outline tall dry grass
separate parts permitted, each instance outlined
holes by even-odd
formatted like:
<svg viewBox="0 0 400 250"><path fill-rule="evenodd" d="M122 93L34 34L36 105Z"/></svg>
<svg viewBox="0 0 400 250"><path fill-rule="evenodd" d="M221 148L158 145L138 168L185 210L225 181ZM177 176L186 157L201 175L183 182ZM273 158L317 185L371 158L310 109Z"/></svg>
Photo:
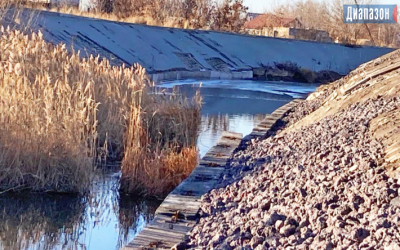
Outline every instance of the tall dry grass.
<svg viewBox="0 0 400 250"><path fill-rule="evenodd" d="M57 4L46 6L30 1L24 3L23 5L31 8L87 17L101 19L123 22L144 24L158 26L189 29L219 30L223 31L240 32L247 17L247 8L243 4L243 0L226 0L222 1L206 0L98 0L89 2L88 7L88 11L81 11L78 7L69 5Z"/></svg>
<svg viewBox="0 0 400 250"><path fill-rule="evenodd" d="M128 94L144 87L136 79L136 68L127 69L111 67L107 61L99 62L97 58L80 59L78 52L69 55L64 45L54 46L45 42L41 36L34 34L30 37L17 31L6 31L2 29L0 40L0 189L5 190L30 189L36 191L84 192L90 184L97 158L106 155L105 150L111 145L117 144L117 148L122 146L125 123L123 117L129 110L124 107L133 98Z"/></svg>
<svg viewBox="0 0 400 250"><path fill-rule="evenodd" d="M201 99L199 95L190 100L175 93L170 96L158 95L152 97L152 102L147 105L145 109L135 108L131 114L130 125L129 129L126 134L126 141L125 156L123 161L122 170L121 189L123 192L140 194L151 196L163 196L168 193L184 179L188 176L197 164L198 160L198 151L196 147L197 137L201 120L200 112L201 104Z"/></svg>
<svg viewBox="0 0 400 250"><path fill-rule="evenodd" d="M183 18L171 16L165 16L159 17L150 13L132 13L123 15L118 12L112 12L110 13L106 12L98 11L94 9L90 11L82 11L77 7L64 5L60 6L56 6L49 8L43 7L45 6L35 4L35 6L29 3L24 6L34 9L73 15L106 20L121 22L143 24L154 26L160 26L174 28L180 28L191 29L195 28L193 25L189 25L189 22ZM205 26L200 28L206 28Z"/></svg>
<svg viewBox="0 0 400 250"><path fill-rule="evenodd" d="M38 191L80 192L87 188L93 169L96 138L96 115L98 106L93 97L95 93L92 84L82 80L74 81L69 76L86 68L84 64L73 65L79 60L76 55L69 57L63 45L55 46L45 43L40 34L29 37L17 31L6 31L2 28L0 40L0 190L7 190L31 189Z"/></svg>
<svg viewBox="0 0 400 250"><path fill-rule="evenodd" d="M65 192L84 192L88 189L97 164L112 160L124 161L122 185L125 192L132 192L138 189L132 188L151 179L166 188L175 185L190 172L195 165L196 155L195 145L198 129L200 104L198 100L187 100L176 93L168 98L149 93L148 88L150 84L141 65L135 65L129 68L111 66L107 60L91 56L83 60L77 52L68 52L65 45L55 45L45 42L41 34L24 35L20 32L2 29L0 33L0 191L28 189L34 191ZM148 184L147 194L161 193ZM144 170L148 179L142 178ZM182 160L171 156L182 156ZM187 154L190 147L192 154ZM149 165L155 162L159 165Z"/></svg>

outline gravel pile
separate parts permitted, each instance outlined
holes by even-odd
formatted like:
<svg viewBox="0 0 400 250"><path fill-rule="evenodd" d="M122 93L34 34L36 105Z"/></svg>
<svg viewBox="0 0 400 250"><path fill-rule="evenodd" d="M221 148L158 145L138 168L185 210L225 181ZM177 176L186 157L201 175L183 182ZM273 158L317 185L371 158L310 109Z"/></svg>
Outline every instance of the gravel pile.
<svg viewBox="0 0 400 250"><path fill-rule="evenodd" d="M220 187L213 190L202 198L201 219L190 234L189 246L198 248L219 249L400 249L400 211L399 182L386 176L383 165L383 147L380 142L372 139L368 132L369 122L379 114L399 107L400 101L396 98L388 100L382 98L359 104L353 104L346 109L300 130L287 133L281 132L277 135L262 141L255 141L245 150L236 153L230 167L230 172L225 175Z"/></svg>
<svg viewBox="0 0 400 250"><path fill-rule="evenodd" d="M352 77L357 76L361 74L365 74L376 69L376 67L386 63L395 63L399 62L400 54L400 49L393 52L369 62L365 64L365 66L359 68L353 71L349 74L338 80L332 83L325 85L320 86L317 90L319 93L318 97L308 101L301 103L297 106L282 119L283 124L290 125L295 123L301 119L305 116L310 114L322 106L330 95L337 89L347 83Z"/></svg>
<svg viewBox="0 0 400 250"><path fill-rule="evenodd" d="M290 111L281 119L283 123L285 126L289 126L297 122L303 118L304 117L310 114L322 106L326 99L333 91L333 89L323 89L325 90L321 91L321 95L319 96L313 100L309 101L305 101L300 103Z"/></svg>

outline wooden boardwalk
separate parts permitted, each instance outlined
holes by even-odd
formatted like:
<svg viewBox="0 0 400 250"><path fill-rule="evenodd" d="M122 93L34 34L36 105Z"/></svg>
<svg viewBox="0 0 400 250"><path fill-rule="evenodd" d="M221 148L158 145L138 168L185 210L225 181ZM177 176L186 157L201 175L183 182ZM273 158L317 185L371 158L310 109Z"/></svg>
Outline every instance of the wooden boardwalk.
<svg viewBox="0 0 400 250"><path fill-rule="evenodd" d="M291 109L300 103L304 101L300 99L296 99L284 105L273 112L272 114L266 115L265 119L255 127L251 133L245 137L243 139L239 147L241 149L245 149L252 139L259 138L263 138L267 137L269 132L284 115Z"/></svg>
<svg viewBox="0 0 400 250"><path fill-rule="evenodd" d="M216 145L208 151L206 155L200 160L199 164L193 171L189 177L185 180L170 193L156 211L155 217L140 233L133 241L123 248L124 250L145 249L169 249L183 241L189 231L193 228L197 221L201 202L201 196L214 188L225 170L225 167L232 154L238 147L254 138L267 136L268 132L284 114L301 101L299 100L293 100L293 101L281 107L268 116L255 128L251 134L242 139L242 135L231 132L223 132L222 137Z"/></svg>
<svg viewBox="0 0 400 250"><path fill-rule="evenodd" d="M156 211L155 217L132 242L125 246L124 250L141 249L169 249L183 240L185 236L193 227L196 223L201 201L201 196L211 190L217 183L225 168L227 161L238 146L242 138L241 134L229 132L224 132L217 145L210 149L193 171L190 176L172 191Z"/></svg>

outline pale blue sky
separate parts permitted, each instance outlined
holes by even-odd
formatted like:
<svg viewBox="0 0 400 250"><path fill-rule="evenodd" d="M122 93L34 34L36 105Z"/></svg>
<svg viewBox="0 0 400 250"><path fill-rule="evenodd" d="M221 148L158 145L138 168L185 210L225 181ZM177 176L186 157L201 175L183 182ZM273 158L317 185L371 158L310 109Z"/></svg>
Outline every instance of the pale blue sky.
<svg viewBox="0 0 400 250"><path fill-rule="evenodd" d="M293 0L292 1L288 0L244 0L244 4L249 7L249 12L262 13L272 9L272 6L275 6L279 4L284 4L289 2L293 2ZM377 0L376 2L380 4L398 4L400 9L400 0Z"/></svg>

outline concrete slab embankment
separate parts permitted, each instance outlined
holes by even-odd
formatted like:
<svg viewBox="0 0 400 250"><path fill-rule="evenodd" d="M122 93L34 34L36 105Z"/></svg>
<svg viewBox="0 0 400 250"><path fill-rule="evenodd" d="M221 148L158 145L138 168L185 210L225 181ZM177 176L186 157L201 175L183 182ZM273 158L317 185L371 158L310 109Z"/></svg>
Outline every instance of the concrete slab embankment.
<svg viewBox="0 0 400 250"><path fill-rule="evenodd" d="M253 131L250 135L242 139L242 135L230 132L224 132L220 140L201 160L190 176L171 192L157 210L154 220L148 224L136 238L124 248L124 250L145 249L168 249L181 242L185 239L186 235L194 226L197 222L201 201L201 196L215 187L226 169L226 166L233 152L250 141L252 139L266 137L268 133L281 118L293 107L298 104L302 100L293 100L293 101L281 107L265 118Z"/></svg>
<svg viewBox="0 0 400 250"><path fill-rule="evenodd" d="M228 72L212 71L208 70L206 71L172 71L155 73L149 75L152 81L157 82L177 80L188 79L221 79L230 80L253 79L253 71L249 70L245 71L232 72Z"/></svg>
<svg viewBox="0 0 400 250"><path fill-rule="evenodd" d="M155 81L195 78L242 79L252 78L254 73L259 78L278 79L319 77L334 72L339 75L345 75L363 63L394 50L389 48L358 46L349 46L338 44L255 36L209 31L176 29L110 21L42 11L37 11L32 16L32 10L27 9L21 12L17 24L10 18L6 18L6 25L24 27L28 24L34 30L40 30L47 41L57 44L61 42L66 44L69 49L73 46L75 50L80 50L83 57L92 54L107 58L114 64L118 65L123 63L128 66L137 63L141 64Z"/></svg>

